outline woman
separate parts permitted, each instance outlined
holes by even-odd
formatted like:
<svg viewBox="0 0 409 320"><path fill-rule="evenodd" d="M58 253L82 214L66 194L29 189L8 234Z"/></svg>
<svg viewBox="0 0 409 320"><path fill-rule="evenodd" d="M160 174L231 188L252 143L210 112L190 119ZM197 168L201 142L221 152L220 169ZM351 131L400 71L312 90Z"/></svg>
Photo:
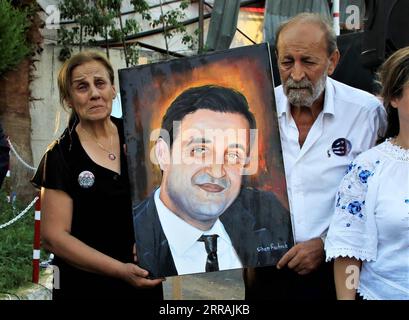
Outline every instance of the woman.
<svg viewBox="0 0 409 320"><path fill-rule="evenodd" d="M359 295L365 299L409 299L409 266L408 262L409 232L408 228L409 222L409 46L395 52L383 65L380 70L380 79L383 86L381 95L388 112L388 128L382 143L358 156L351 165L340 186L337 196L335 214L331 223L325 245L327 260L335 258L334 275L338 299L355 299L357 289Z"/></svg>
<svg viewBox="0 0 409 320"><path fill-rule="evenodd" d="M116 94L114 86L114 71L108 60L96 51L81 52L65 62L58 76L58 83L61 103L72 111L69 125L60 138L51 145L46 152L32 181L36 187L41 187L42 215L42 228L41 232L43 247L55 254L54 284L53 299L86 298L96 298L163 299L161 280L147 280L148 272L133 264L133 246L134 242L130 195L125 155L123 148L124 142L122 122L110 116L112 107L112 102Z"/></svg>

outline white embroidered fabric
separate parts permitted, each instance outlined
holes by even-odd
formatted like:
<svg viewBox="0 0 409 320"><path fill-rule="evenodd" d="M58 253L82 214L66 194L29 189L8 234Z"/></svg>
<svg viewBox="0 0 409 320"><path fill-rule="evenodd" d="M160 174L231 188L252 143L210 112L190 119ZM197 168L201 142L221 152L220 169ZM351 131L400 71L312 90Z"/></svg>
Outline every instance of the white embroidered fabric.
<svg viewBox="0 0 409 320"><path fill-rule="evenodd" d="M390 139L383 143L359 155L351 164L339 187L336 198L335 211L328 233L325 244L326 256L327 261L339 257L349 257L363 261L358 291L365 299L402 299L409 300L409 157L409 151L392 144Z"/></svg>

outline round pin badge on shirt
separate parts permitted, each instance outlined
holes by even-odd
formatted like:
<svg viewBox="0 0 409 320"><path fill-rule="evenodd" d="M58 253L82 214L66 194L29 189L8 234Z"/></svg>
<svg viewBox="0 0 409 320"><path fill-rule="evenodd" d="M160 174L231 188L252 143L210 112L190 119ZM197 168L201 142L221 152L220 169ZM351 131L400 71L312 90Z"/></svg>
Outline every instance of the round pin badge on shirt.
<svg viewBox="0 0 409 320"><path fill-rule="evenodd" d="M335 140L332 145L332 150L335 155L339 156L343 156L348 155L351 150L352 146L351 142L347 139L345 138L339 138Z"/></svg>
<svg viewBox="0 0 409 320"><path fill-rule="evenodd" d="M93 173L89 171L83 171L79 174L78 178L78 182L81 187L86 189L92 187L95 181L95 177Z"/></svg>

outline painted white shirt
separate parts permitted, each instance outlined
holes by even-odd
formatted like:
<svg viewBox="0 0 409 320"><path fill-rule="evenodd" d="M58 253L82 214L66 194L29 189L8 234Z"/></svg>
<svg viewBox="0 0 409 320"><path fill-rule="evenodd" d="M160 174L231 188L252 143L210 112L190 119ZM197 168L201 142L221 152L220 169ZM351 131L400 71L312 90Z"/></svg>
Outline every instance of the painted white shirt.
<svg viewBox="0 0 409 320"><path fill-rule="evenodd" d="M409 152L399 148L387 141L357 157L349 167L349 171L343 179L337 194L335 211L326 240L325 247L327 260L338 257L353 257L363 261L358 292L366 299L377 299L409 300Z"/></svg>
<svg viewBox="0 0 409 320"><path fill-rule="evenodd" d="M160 188L155 191L154 199L162 228L167 239L176 268L179 275L206 272L205 270L207 255L204 242L199 242L198 239L203 235L217 234L217 253L219 266L219 270L224 270L242 268L240 260L223 225L219 219L215 223L212 228L206 231L200 230L189 224L175 214L166 207L159 197L160 193Z"/></svg>
<svg viewBox="0 0 409 320"><path fill-rule="evenodd" d="M336 191L349 163L359 154L373 146L377 140L379 128L383 134L386 123L386 114L384 108L379 100L369 93L351 87L327 77L323 111L320 113L309 132L301 149L298 142L299 132L291 114L289 104L281 86L275 89L277 108L290 208L296 243L319 237L326 233L333 213L333 207ZM349 152L342 156L335 154L332 145L338 138L346 138L351 144Z"/></svg>

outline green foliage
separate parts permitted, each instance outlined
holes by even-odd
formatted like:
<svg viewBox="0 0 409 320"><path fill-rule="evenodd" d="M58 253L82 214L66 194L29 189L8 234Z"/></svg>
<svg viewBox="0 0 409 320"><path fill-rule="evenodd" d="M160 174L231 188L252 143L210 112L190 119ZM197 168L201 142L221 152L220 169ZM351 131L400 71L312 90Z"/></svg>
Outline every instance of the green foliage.
<svg viewBox="0 0 409 320"><path fill-rule="evenodd" d="M27 285L31 282L32 272L32 260L34 228L34 212L33 207L25 216L11 225L0 230L0 293L8 292L12 292L22 286ZM5 223L12 219L24 209L23 205L17 204L13 205L7 202L6 197L5 188L0 189L0 225Z"/></svg>
<svg viewBox="0 0 409 320"><path fill-rule="evenodd" d="M138 65L139 59L139 51L140 49L138 45L134 44L127 46L127 53L128 61L129 65L134 66Z"/></svg>
<svg viewBox="0 0 409 320"><path fill-rule="evenodd" d="M107 54L109 56L108 50L110 41L121 42L124 48L125 57L127 65L137 65L139 54L139 47L134 44L130 44L125 41L127 37L137 34L140 30L140 25L135 19L129 19L123 21L120 10L122 0L62 0L59 5L61 13L61 18L77 22L78 26L70 29L65 28L63 24L58 32L58 42L64 46L61 55L61 59L68 57L70 52L69 46L74 45L79 45L81 51L84 44L93 45L97 43L96 39L98 36L106 40ZM162 13L157 19L152 19L148 2L144 0L131 0L130 3L134 6L135 12L139 13L144 20L149 21L152 28L163 27L163 36L168 50L168 40L176 34L182 34L182 43L186 45L191 49L197 44L197 34L193 35L188 34L186 28L181 21L187 17L184 11L189 7L189 0L182 0L179 7Z"/></svg>
<svg viewBox="0 0 409 320"><path fill-rule="evenodd" d="M64 0L59 3L59 8L61 15L61 19L71 20L76 22L79 26L69 29L62 26L58 31L58 43L63 45L66 51L69 45L78 44L81 50L84 43L84 38L88 35L94 37L99 33L110 17L100 13L97 6L94 5L94 1L86 0Z"/></svg>
<svg viewBox="0 0 409 320"><path fill-rule="evenodd" d="M156 19L151 22L151 26L154 28L162 26L164 30L163 33L166 42L171 38L178 33L182 35L182 44L188 45L189 49L193 49L193 48L197 42L197 36L193 36L188 33L185 26L181 21L187 17L184 11L188 8L189 4L189 0L182 0L178 8L173 9L166 12L167 13L162 12L158 19Z"/></svg>
<svg viewBox="0 0 409 320"><path fill-rule="evenodd" d="M149 11L150 9L149 4L144 0L131 0L131 4L134 6L134 10L138 13L141 14L142 18L148 21L152 20L151 19L151 16Z"/></svg>
<svg viewBox="0 0 409 320"><path fill-rule="evenodd" d="M62 0L59 6L61 13L61 18L71 20L77 22L78 26L70 29L61 26L58 32L58 42L63 45L63 54L61 54L61 60L70 56L66 53L70 51L69 46L74 45L79 45L81 51L83 44L94 45L98 42L94 39L99 36L106 40L107 50L107 54L109 57L109 38L116 42L121 41L124 45L126 62L129 64L134 63L135 58L137 62L138 50L133 46L125 44L125 38L140 31L140 25L134 20L127 20L123 26L120 12L121 0ZM134 1L138 8L144 12L149 7L145 1ZM121 20L118 28L116 25L115 19Z"/></svg>
<svg viewBox="0 0 409 320"><path fill-rule="evenodd" d="M30 24L28 21L28 11L15 8L12 6L9 0L0 0L0 75L4 72L17 65L31 52L30 47L26 39L26 31Z"/></svg>

